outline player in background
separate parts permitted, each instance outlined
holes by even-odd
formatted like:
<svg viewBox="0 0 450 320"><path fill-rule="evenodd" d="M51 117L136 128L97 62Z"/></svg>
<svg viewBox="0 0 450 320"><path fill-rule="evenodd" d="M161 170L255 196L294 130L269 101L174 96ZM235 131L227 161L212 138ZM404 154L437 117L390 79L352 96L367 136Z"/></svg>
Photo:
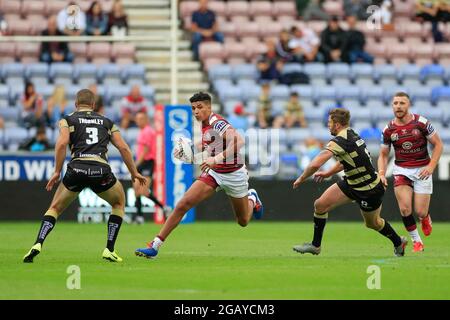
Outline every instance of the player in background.
<svg viewBox="0 0 450 320"><path fill-rule="evenodd" d="M118 129L111 120L93 111L95 106L95 96L89 89L83 89L78 92L76 98L76 111L66 116L59 121L60 133L55 148L55 171L46 186L46 191L51 191L54 185L59 181L66 155L67 145L71 151L71 159L67 166L67 170L62 181L57 188L50 206L43 218L36 241L28 253L24 256L23 261L29 264L41 252L44 241L55 226L57 219L84 188L89 188L112 206L112 211L107 224L107 243L102 255L104 259L114 262L121 262L122 260L115 251L114 247L121 225L124 214L125 194L121 183L115 178L107 161L107 148L109 141L118 149L131 175L132 181L138 180L143 186L147 180L138 173L129 147L122 138Z"/></svg>
<svg viewBox="0 0 450 320"><path fill-rule="evenodd" d="M432 174L438 163L443 150L442 142L437 133L430 122L422 116L410 113L410 98L405 92L398 92L393 96L392 105L395 118L389 122L383 131L381 148L378 160L378 168L381 179L386 188L388 184L385 176L391 144L395 152L395 162L393 171L394 179L394 190L404 225L410 235L413 242L413 252L419 252L424 250L423 242L417 230L416 223L413 213L413 207L421 223L422 231L426 237L432 233L432 223L429 213L429 206L433 187L432 180ZM428 141L434 146L431 159L428 152Z"/></svg>
<svg viewBox="0 0 450 320"><path fill-rule="evenodd" d="M348 110L339 108L331 110L329 114L328 126L330 133L334 136L319 155L313 159L303 173L293 184L294 190L315 173L315 180L319 182L343 170L345 175L343 179L329 187L314 204L314 234L312 243L306 243L302 245L294 246L294 250L300 253L310 253L314 255L320 254L322 237L329 211L339 206L355 201L359 204L360 210L367 227L376 231L390 240L394 246L394 255L403 257L407 241L406 237L400 237L386 220L380 217L382 202L385 189L374 168L364 140L349 126L350 120L350 114ZM338 161L334 167L324 172L317 172L333 155Z"/></svg>
<svg viewBox="0 0 450 320"><path fill-rule="evenodd" d="M145 223L142 211L142 207L141 196L144 196L152 200L156 205L162 209L166 218L172 209L163 205L153 194L151 190L154 165L156 154L156 132L150 125L148 115L144 112L141 111L136 114L136 124L140 130L137 139L136 162L137 170L147 179L147 183L142 187L138 180L133 183L133 187L135 192L136 197L135 206L137 210L135 218L135 222L139 224Z"/></svg>
<svg viewBox="0 0 450 320"><path fill-rule="evenodd" d="M223 189L230 199L238 225L245 227L254 215L254 219L261 219L263 212L263 206L256 191L252 189L248 190L248 173L239 152L245 142L232 126L221 116L212 112L211 107L211 96L206 93L200 92L195 94L190 98L193 114L202 125L202 151L206 151L208 156L201 165L202 172L198 179L194 182L177 204L173 212L168 218L159 233L147 247L135 250L135 255L151 258L156 256L160 247L171 233L178 225L186 212L211 196L219 189ZM179 154L174 151L174 156L179 158Z"/></svg>

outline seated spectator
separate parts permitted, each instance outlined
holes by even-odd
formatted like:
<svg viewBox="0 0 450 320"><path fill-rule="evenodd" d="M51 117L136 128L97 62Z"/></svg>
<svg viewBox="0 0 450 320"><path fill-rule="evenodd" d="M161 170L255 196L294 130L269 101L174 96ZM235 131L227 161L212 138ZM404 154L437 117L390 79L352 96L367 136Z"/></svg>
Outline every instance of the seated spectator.
<svg viewBox="0 0 450 320"><path fill-rule="evenodd" d="M321 36L321 44L320 49L324 56L326 62L339 62L343 61L342 50L345 44L346 36L345 31L339 27L339 21L337 17L333 17L329 20L327 28L322 31Z"/></svg>
<svg viewBox="0 0 450 320"><path fill-rule="evenodd" d="M348 16L346 19L349 28L345 33L345 43L342 50L342 56L344 61L349 63L362 62L369 63L373 63L374 58L371 55L364 51L365 42L365 35L360 31L356 29L356 25L357 21L356 16Z"/></svg>
<svg viewBox="0 0 450 320"><path fill-rule="evenodd" d="M289 62L293 61L293 56L291 48L289 48L290 35L288 31L284 29L280 33L278 41L276 45L276 50L278 57L284 61L285 62Z"/></svg>
<svg viewBox="0 0 450 320"><path fill-rule="evenodd" d="M95 103L94 112L100 113L100 114L104 115L104 107L103 98L102 96L98 94L98 91L97 84L93 83L88 88L95 96Z"/></svg>
<svg viewBox="0 0 450 320"><path fill-rule="evenodd" d="M267 52L261 55L258 59L257 64L257 68L260 74L259 76L259 80L264 82L271 81L279 81L281 76L281 72L283 67L283 61L279 58L277 54L275 44L271 39L266 41L267 48Z"/></svg>
<svg viewBox="0 0 450 320"><path fill-rule="evenodd" d="M302 106L300 103L298 93L294 92L290 94L290 99L286 105L286 110L284 116L284 124L287 128L291 128L295 126L299 126L304 128L307 127L307 123L305 117L304 111Z"/></svg>
<svg viewBox="0 0 450 320"><path fill-rule="evenodd" d="M267 82L262 85L262 92L259 98L259 101L257 119L258 126L263 129L272 127L275 128L281 128L283 121L283 117L279 115L274 115L272 109L272 104L270 98L270 84Z"/></svg>
<svg viewBox="0 0 450 320"><path fill-rule="evenodd" d="M74 58L73 54L70 51L67 42L62 42L54 41L52 42L42 42L41 47L40 57L40 61L47 63L60 62L72 62ZM42 31L41 36L59 36L63 35L57 28L57 23L56 16L51 16L48 20L48 25L46 30Z"/></svg>
<svg viewBox="0 0 450 320"><path fill-rule="evenodd" d="M40 126L37 130L35 137L29 138L20 144L19 149L19 150L23 150L35 152L40 152L48 150L53 149L53 145L51 145L46 135L46 130L45 126Z"/></svg>
<svg viewBox="0 0 450 320"><path fill-rule="evenodd" d="M344 0L344 10L345 16L353 15L357 17L359 21L360 20L367 20L371 14L367 10L367 9L371 4L372 6L372 0Z"/></svg>
<svg viewBox="0 0 450 320"><path fill-rule="evenodd" d="M84 12L78 7L74 1L70 1L68 5L59 12L57 16L57 20L58 30L62 33L66 35L72 36L76 36L84 34L86 27L86 16Z"/></svg>
<svg viewBox="0 0 450 320"><path fill-rule="evenodd" d="M108 23L109 21L108 30L109 34L113 36L126 36L128 33L128 17L126 14L121 0L115 0L112 7L110 14L109 12L109 16Z"/></svg>
<svg viewBox="0 0 450 320"><path fill-rule="evenodd" d="M106 35L108 30L108 18L107 14L102 11L101 3L97 1L93 1L87 13L86 18L86 31L87 35L91 35L95 36Z"/></svg>
<svg viewBox="0 0 450 320"><path fill-rule="evenodd" d="M5 21L3 15L0 11L0 36L9 34L8 33L8 25L6 21L6 19Z"/></svg>
<svg viewBox="0 0 450 320"><path fill-rule="evenodd" d="M312 19L323 20L328 20L329 18L328 14L325 12L322 6L324 0L309 0L304 10L303 9L303 14L302 16L304 21L308 21Z"/></svg>
<svg viewBox="0 0 450 320"><path fill-rule="evenodd" d="M430 0L416 0L416 16L419 20L423 21L427 21L431 22L432 30L433 37L435 42L440 42L445 41L442 32L438 30L438 25L439 19L438 14L440 6L438 1Z"/></svg>
<svg viewBox="0 0 450 320"><path fill-rule="evenodd" d="M443 22L445 23L450 22L450 1L446 0L440 0L439 3L438 17L439 21Z"/></svg>
<svg viewBox="0 0 450 320"><path fill-rule="evenodd" d="M308 28L303 28L301 29L295 26L291 28L291 33L292 37L289 43L289 48L291 49L294 56L294 61L302 63L307 62L321 61L323 60L319 52L320 40L316 34L312 29Z"/></svg>
<svg viewBox="0 0 450 320"><path fill-rule="evenodd" d="M149 103L141 94L139 85L135 85L130 89L130 94L122 99L121 104L122 117L121 122L121 127L125 129L131 127L136 127L135 117L138 112L147 112L149 107Z"/></svg>
<svg viewBox="0 0 450 320"><path fill-rule="evenodd" d="M68 102L66 98L64 86L61 85L57 85L54 90L53 94L49 98L47 102L46 116L47 126L54 128L58 126L58 123L61 118L68 114L66 109Z"/></svg>
<svg viewBox="0 0 450 320"><path fill-rule="evenodd" d="M19 121L19 124L23 127L27 128L45 126L45 118L43 112L43 107L44 101L41 95L36 92L34 85L30 82L25 83L25 89L24 94L21 99L22 105L22 110Z"/></svg>
<svg viewBox="0 0 450 320"><path fill-rule="evenodd" d="M192 42L194 57L197 61L199 58L199 47L201 42L206 41L215 41L223 43L224 41L224 37L222 33L218 32L218 25L216 20L216 16L214 12L208 9L208 0L199 0L199 9L192 14L191 32L193 33L193 38Z"/></svg>
<svg viewBox="0 0 450 320"><path fill-rule="evenodd" d="M243 130L243 131L247 130L247 129L249 125L246 113L245 114L244 106L240 103L235 106L234 110L234 114L231 115L227 118L231 125L237 130Z"/></svg>

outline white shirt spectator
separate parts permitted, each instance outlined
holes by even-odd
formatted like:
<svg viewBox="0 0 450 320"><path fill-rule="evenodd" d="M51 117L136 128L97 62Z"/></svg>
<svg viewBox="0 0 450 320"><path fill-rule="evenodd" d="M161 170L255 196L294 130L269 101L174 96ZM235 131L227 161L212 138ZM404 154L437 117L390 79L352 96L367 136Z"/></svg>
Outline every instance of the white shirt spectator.
<svg viewBox="0 0 450 320"><path fill-rule="evenodd" d="M58 30L64 33L64 32L66 28L70 30L85 30L86 28L86 17L85 13L78 8L73 15L69 15L68 10L71 7L68 7L63 9L58 13L57 20Z"/></svg>
<svg viewBox="0 0 450 320"><path fill-rule="evenodd" d="M320 44L320 40L319 38L313 30L308 28L303 28L301 29L302 33L302 37L300 38L294 38L289 41L288 46L290 49L294 49L300 47L301 47L306 54L311 53L315 47L319 45Z"/></svg>

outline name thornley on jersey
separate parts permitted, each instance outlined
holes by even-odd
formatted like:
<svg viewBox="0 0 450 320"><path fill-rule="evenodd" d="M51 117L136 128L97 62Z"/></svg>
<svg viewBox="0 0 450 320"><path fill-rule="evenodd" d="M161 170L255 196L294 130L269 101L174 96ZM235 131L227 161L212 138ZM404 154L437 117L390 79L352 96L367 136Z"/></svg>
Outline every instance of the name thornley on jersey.
<svg viewBox="0 0 450 320"><path fill-rule="evenodd" d="M92 124L103 125L103 120L101 119L92 119L78 118L80 124Z"/></svg>

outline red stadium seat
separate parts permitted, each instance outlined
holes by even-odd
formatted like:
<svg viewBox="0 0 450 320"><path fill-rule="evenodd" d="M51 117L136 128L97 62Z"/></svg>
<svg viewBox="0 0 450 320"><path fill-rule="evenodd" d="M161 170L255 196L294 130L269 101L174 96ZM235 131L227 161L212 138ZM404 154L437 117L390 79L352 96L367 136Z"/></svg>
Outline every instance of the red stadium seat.
<svg viewBox="0 0 450 320"><path fill-rule="evenodd" d="M0 46L0 63L6 63L13 62L15 61L16 47L16 42L10 42L12 43L7 42L3 42Z"/></svg>
<svg viewBox="0 0 450 320"><path fill-rule="evenodd" d="M22 16L27 16L31 14L36 15L40 15L45 16L46 14L46 1L36 0L28 0L22 2L21 11Z"/></svg>
<svg viewBox="0 0 450 320"><path fill-rule="evenodd" d="M208 58L204 60L203 61L203 67L205 71L206 71L210 70L208 69L215 65L222 64L223 62L224 61L220 58Z"/></svg>
<svg viewBox="0 0 450 320"><path fill-rule="evenodd" d="M20 15L21 13L21 1L19 0L2 0L0 3L0 12L2 12L4 14L15 14Z"/></svg>
<svg viewBox="0 0 450 320"><path fill-rule="evenodd" d="M224 23L219 25L219 30L224 34L225 38L233 38L237 37L236 28L234 24L229 22Z"/></svg>
<svg viewBox="0 0 450 320"><path fill-rule="evenodd" d="M30 35L31 33L32 26L30 21L26 20L11 20L9 21L8 22L8 27L12 35Z"/></svg>
<svg viewBox="0 0 450 320"><path fill-rule="evenodd" d="M269 15L274 15L275 13L273 10L272 3L268 1L251 1L250 4L249 10L251 15L255 17L255 16L264 15L268 16Z"/></svg>
<svg viewBox="0 0 450 320"><path fill-rule="evenodd" d="M134 62L135 60L135 47L133 43L122 43L114 42L111 49L111 54L113 58L114 58L116 63L121 64L130 64Z"/></svg>
<svg viewBox="0 0 450 320"><path fill-rule="evenodd" d="M264 22L266 23L261 23L259 24L260 30L260 36L261 38L272 37L277 37L283 28L282 29L282 25L276 22Z"/></svg>
<svg viewBox="0 0 450 320"><path fill-rule="evenodd" d="M235 58L245 59L247 57L247 53L248 51L243 43L235 42L228 42L224 44L225 56L226 56L228 60Z"/></svg>
<svg viewBox="0 0 450 320"><path fill-rule="evenodd" d="M248 15L249 7L249 5L247 1L229 1L231 2L227 2L227 16L230 17L237 15Z"/></svg>
<svg viewBox="0 0 450 320"><path fill-rule="evenodd" d="M64 1L47 1L46 11L47 15L48 16L53 15L57 15L60 11L66 7L67 3Z"/></svg>
<svg viewBox="0 0 450 320"><path fill-rule="evenodd" d="M435 46L435 56L439 61L441 65L443 60L448 61L449 58L450 60L450 43L436 43Z"/></svg>
<svg viewBox="0 0 450 320"><path fill-rule="evenodd" d="M423 37L423 28L421 23L410 21L405 23L400 24L399 30L400 28L403 37L415 36L416 37Z"/></svg>
<svg viewBox="0 0 450 320"><path fill-rule="evenodd" d="M237 31L239 37L249 37L247 36L255 37L259 36L259 25L255 22L250 22L246 23L241 23L239 26L236 31Z"/></svg>
<svg viewBox="0 0 450 320"><path fill-rule="evenodd" d="M267 47L265 43L260 42L254 44L250 47L246 47L249 49L248 56L249 54L249 58L252 62L254 61L261 55L266 52L267 52Z"/></svg>
<svg viewBox="0 0 450 320"><path fill-rule="evenodd" d="M255 16L253 20L259 24L270 22L274 22L273 18L272 16L268 16L262 15L260 16Z"/></svg>
<svg viewBox="0 0 450 320"><path fill-rule="evenodd" d="M307 24L308 28L310 28L316 32L316 34L320 35L321 32L327 27L327 23L324 21L319 21L315 20L317 21L309 21Z"/></svg>
<svg viewBox="0 0 450 320"><path fill-rule="evenodd" d="M414 1L410 1L394 0L394 16L397 17L402 16L406 17L410 17L414 16L416 11L415 8L415 3Z"/></svg>
<svg viewBox="0 0 450 320"><path fill-rule="evenodd" d="M243 23L249 23L250 21L250 17L246 15L238 15L230 17L230 21L235 25L239 25ZM226 21L225 23L227 23Z"/></svg>
<svg viewBox="0 0 450 320"><path fill-rule="evenodd" d="M93 42L88 44L87 49L87 54L88 56L91 60L93 64L97 64L97 65L101 64L110 63L110 59L111 45L107 42Z"/></svg>
<svg viewBox="0 0 450 320"><path fill-rule="evenodd" d="M40 48L41 44L37 42L19 42L17 43L16 52L16 57L23 63L33 63L38 61L39 59Z"/></svg>
<svg viewBox="0 0 450 320"><path fill-rule="evenodd" d="M42 15L28 15L27 18L28 22L29 20L31 24L31 33L34 34L39 35L43 32L42 31L46 29L48 25L46 18Z"/></svg>
<svg viewBox="0 0 450 320"><path fill-rule="evenodd" d="M223 59L225 55L223 46L221 43L209 41L210 42L203 42L200 44L199 53L200 57L202 61L206 59L214 58L219 59Z"/></svg>
<svg viewBox="0 0 450 320"><path fill-rule="evenodd" d="M92 3L92 1L90 0L79 0L76 2L77 4L83 12L87 12L89 9ZM103 7L102 8L104 11Z"/></svg>
<svg viewBox="0 0 450 320"><path fill-rule="evenodd" d="M292 1L274 1L273 3L273 7L274 13L278 18L281 21L280 16L285 16L296 17L297 15L297 11L295 3Z"/></svg>
<svg viewBox="0 0 450 320"><path fill-rule="evenodd" d="M388 51L388 55L392 64L397 65L408 64L411 58L411 51L408 45L403 43L398 43L394 45L394 43L390 44L392 45L386 45Z"/></svg>
<svg viewBox="0 0 450 320"><path fill-rule="evenodd" d="M182 1L179 8L181 17L184 18L188 16L192 16L192 13L198 9L198 1Z"/></svg>
<svg viewBox="0 0 450 320"><path fill-rule="evenodd" d="M228 64L231 65L238 65L246 63L246 60L244 58L240 58L237 57L233 58L229 58L227 61Z"/></svg>
<svg viewBox="0 0 450 320"><path fill-rule="evenodd" d="M216 16L226 16L227 11L225 10L227 9L224 1L211 1L209 2L208 3L208 7L211 11L215 12Z"/></svg>
<svg viewBox="0 0 450 320"><path fill-rule="evenodd" d="M327 0L322 4L324 11L330 15L331 16L337 16L342 17L344 14L343 5L342 1L333 1Z"/></svg>

